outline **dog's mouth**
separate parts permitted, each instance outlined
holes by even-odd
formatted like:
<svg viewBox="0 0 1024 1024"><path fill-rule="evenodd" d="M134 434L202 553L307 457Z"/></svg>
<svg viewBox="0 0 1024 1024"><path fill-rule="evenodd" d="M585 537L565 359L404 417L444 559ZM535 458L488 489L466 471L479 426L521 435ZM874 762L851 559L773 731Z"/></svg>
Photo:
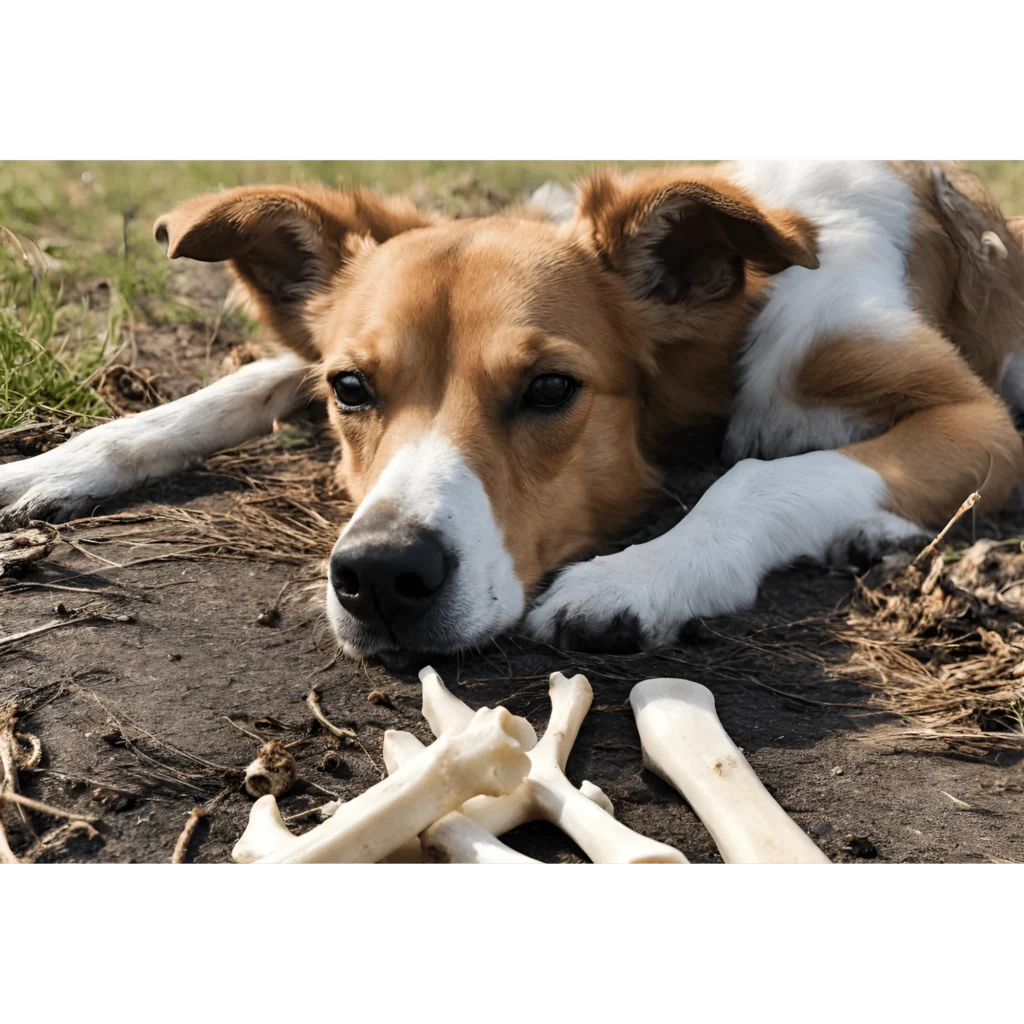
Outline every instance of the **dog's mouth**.
<svg viewBox="0 0 1024 1024"><path fill-rule="evenodd" d="M383 649L370 657L370 661L378 662L386 669L391 672L402 672L415 667L417 663L422 662L428 656L429 652L417 652L401 649Z"/></svg>
<svg viewBox="0 0 1024 1024"><path fill-rule="evenodd" d="M377 659L388 669L401 669L418 660L437 655L450 655L482 643L515 625L522 611L518 607L498 609L499 602L475 602L472 614L461 607L457 599L436 608L423 617L407 623L368 623L353 616L343 608L332 587L327 585L327 618L344 655L355 660Z"/></svg>

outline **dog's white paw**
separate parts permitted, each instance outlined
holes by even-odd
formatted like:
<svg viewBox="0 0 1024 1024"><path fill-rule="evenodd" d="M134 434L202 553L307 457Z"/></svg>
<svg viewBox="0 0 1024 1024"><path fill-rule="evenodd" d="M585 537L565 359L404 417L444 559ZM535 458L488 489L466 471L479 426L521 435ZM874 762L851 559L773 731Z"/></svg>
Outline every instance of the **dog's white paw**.
<svg viewBox="0 0 1024 1024"><path fill-rule="evenodd" d="M930 542L932 536L917 525L894 514L882 511L853 525L850 531L839 538L830 547L825 557L826 564L838 568L862 571L880 561L887 555L902 551L915 555Z"/></svg>
<svg viewBox="0 0 1024 1024"><path fill-rule="evenodd" d="M88 511L93 501L90 496L87 481L82 478L82 466L79 460L61 457L61 448L53 451L15 462L0 465L0 530L9 530L23 526L33 520L57 522L66 520Z"/></svg>
<svg viewBox="0 0 1024 1024"><path fill-rule="evenodd" d="M686 620L688 604L683 596L666 603L664 590L656 568L641 546L613 555L570 566L560 574L525 618L524 629L528 635L563 649L573 650L628 651L670 645Z"/></svg>

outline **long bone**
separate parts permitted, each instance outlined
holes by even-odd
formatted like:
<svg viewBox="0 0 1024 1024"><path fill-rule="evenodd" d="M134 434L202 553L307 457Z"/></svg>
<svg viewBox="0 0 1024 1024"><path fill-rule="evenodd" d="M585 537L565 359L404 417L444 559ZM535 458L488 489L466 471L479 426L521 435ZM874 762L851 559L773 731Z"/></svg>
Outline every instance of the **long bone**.
<svg viewBox="0 0 1024 1024"><path fill-rule="evenodd" d="M452 811L429 829L430 838L426 846L419 838L386 859L402 862L421 859L423 853L428 861L454 863L541 863L514 850L459 811ZM408 732L389 730L384 734L383 755L388 771L392 772L427 748L417 738ZM585 780L581 785L580 792L610 814L614 812L612 802L600 788Z"/></svg>
<svg viewBox="0 0 1024 1024"><path fill-rule="evenodd" d="M533 859L519 853L505 844L458 811L452 811L432 826L432 841L425 846L420 838L413 839L396 854L402 854L404 859L424 859L435 862L458 863L539 863ZM409 732L389 730L384 735L382 751L387 770L391 775L428 748ZM399 859L395 854L391 859Z"/></svg>
<svg viewBox="0 0 1024 1024"><path fill-rule="evenodd" d="M824 854L774 800L718 720L712 692L698 683L681 679L659 678L642 681L631 690L630 698L640 736L645 766L680 792L710 832L725 863L830 863Z"/></svg>
<svg viewBox="0 0 1024 1024"><path fill-rule="evenodd" d="M539 864L544 862L520 853L493 836L482 826L458 811L452 811L431 826L428 848L419 839L413 840L387 858L389 862L410 863L425 854L432 861L453 864ZM424 716L436 734L460 731L473 714L461 700L444 687L436 673L427 668L428 675L423 691ZM384 734L384 764L390 775L426 750L425 745L411 733L389 729ZM615 813L611 802L593 782L584 782L579 791L609 814Z"/></svg>
<svg viewBox="0 0 1024 1024"><path fill-rule="evenodd" d="M443 816L477 794L499 796L516 788L530 768L524 749L534 741L533 730L525 720L516 718L503 708L479 710L461 731L444 735L408 764L340 808L326 821L298 838L289 834L272 795L260 798L252 807L249 825L233 851L234 860L245 863L257 851L271 850L257 859L262 863L328 862L332 863L375 862L397 850Z"/></svg>
<svg viewBox="0 0 1024 1024"><path fill-rule="evenodd" d="M278 804L273 797L263 796L252 806L247 827L233 849L232 858L237 863L251 863L282 854L291 849L297 838L289 829L281 816ZM418 863L422 861L422 854L419 838L415 837L381 859L380 863ZM316 809L320 814L322 821L328 819L343 805L344 801L333 801Z"/></svg>
<svg viewBox="0 0 1024 1024"><path fill-rule="evenodd" d="M593 698L592 688L583 674L568 678L558 672L551 674L549 694L552 710L547 729L537 745L528 753L531 768L526 779L508 795L499 797L478 796L462 805L460 812L493 836L500 836L528 821L547 820L567 833L595 863L686 863L686 858L676 849L640 835L617 821L601 804L572 785L564 774L568 757ZM423 688L423 714L435 736L445 735L450 729L458 729L473 712L445 688L438 674L429 665L419 673ZM445 830L432 825L420 838L425 849L441 842L450 823L445 822Z"/></svg>

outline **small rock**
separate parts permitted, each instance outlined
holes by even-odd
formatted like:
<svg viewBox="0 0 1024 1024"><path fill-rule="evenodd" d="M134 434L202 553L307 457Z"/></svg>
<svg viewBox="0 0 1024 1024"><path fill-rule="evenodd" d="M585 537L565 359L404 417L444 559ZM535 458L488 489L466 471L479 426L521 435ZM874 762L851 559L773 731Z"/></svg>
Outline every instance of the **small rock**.
<svg viewBox="0 0 1024 1024"><path fill-rule="evenodd" d="M167 656L169 661L173 662L177 662L182 660L182 655L179 653L172 653Z"/></svg>
<svg viewBox="0 0 1024 1024"><path fill-rule="evenodd" d="M868 837L860 837L849 835L845 839L846 846L843 848L854 856L863 859L873 859L878 857L878 850Z"/></svg>
<svg viewBox="0 0 1024 1024"><path fill-rule="evenodd" d="M808 832L814 836L821 837L826 835L833 831L833 829L831 825L824 821L819 821L813 823L808 826Z"/></svg>
<svg viewBox="0 0 1024 1024"><path fill-rule="evenodd" d="M840 766L835 766L830 770L830 774L834 776L839 776L844 773L844 769Z"/></svg>
<svg viewBox="0 0 1024 1024"><path fill-rule="evenodd" d="M351 776L351 770L346 762L337 752L332 750L327 752L321 759L317 766L317 770L321 772L337 778L347 778Z"/></svg>
<svg viewBox="0 0 1024 1024"><path fill-rule="evenodd" d="M393 708L393 704L387 694L378 689L374 689L368 694L367 699L370 703L384 706L389 708Z"/></svg>
<svg viewBox="0 0 1024 1024"><path fill-rule="evenodd" d="M274 627L279 624L281 616L279 611L276 607L262 610L258 614L255 620L257 624L266 627Z"/></svg>
<svg viewBox="0 0 1024 1024"><path fill-rule="evenodd" d="M90 794L91 801L99 804L106 809L115 813L130 809L135 806L136 797L131 794L118 792L101 787L95 787Z"/></svg>

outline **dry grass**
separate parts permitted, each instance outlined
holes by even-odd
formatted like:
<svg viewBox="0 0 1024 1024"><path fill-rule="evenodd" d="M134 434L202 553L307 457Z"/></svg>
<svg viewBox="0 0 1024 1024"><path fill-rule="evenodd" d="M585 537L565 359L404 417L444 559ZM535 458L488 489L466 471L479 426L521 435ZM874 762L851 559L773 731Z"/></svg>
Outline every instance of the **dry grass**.
<svg viewBox="0 0 1024 1024"><path fill-rule="evenodd" d="M842 675L855 677L874 691L873 704L899 717L905 725L885 735L963 753L983 753L998 747L1024 751L1024 543L1018 539L1005 541L982 540L959 552L937 553L909 564L907 556L890 556L877 572L874 585L861 582L838 638L853 649L849 661L837 670Z"/></svg>
<svg viewBox="0 0 1024 1024"><path fill-rule="evenodd" d="M334 447L330 437L321 431L311 434L285 427L279 432L216 455L205 462L200 474L232 480L240 489L224 493L217 509L178 506L158 503L144 505L137 511L78 519L59 527L61 539L70 544L84 543L94 547L104 540L95 536L94 528L107 526L132 527L115 531L109 539L132 550L168 546L190 557L250 558L279 563L306 566L321 562L353 508L334 482ZM89 530L79 543L77 535Z"/></svg>

